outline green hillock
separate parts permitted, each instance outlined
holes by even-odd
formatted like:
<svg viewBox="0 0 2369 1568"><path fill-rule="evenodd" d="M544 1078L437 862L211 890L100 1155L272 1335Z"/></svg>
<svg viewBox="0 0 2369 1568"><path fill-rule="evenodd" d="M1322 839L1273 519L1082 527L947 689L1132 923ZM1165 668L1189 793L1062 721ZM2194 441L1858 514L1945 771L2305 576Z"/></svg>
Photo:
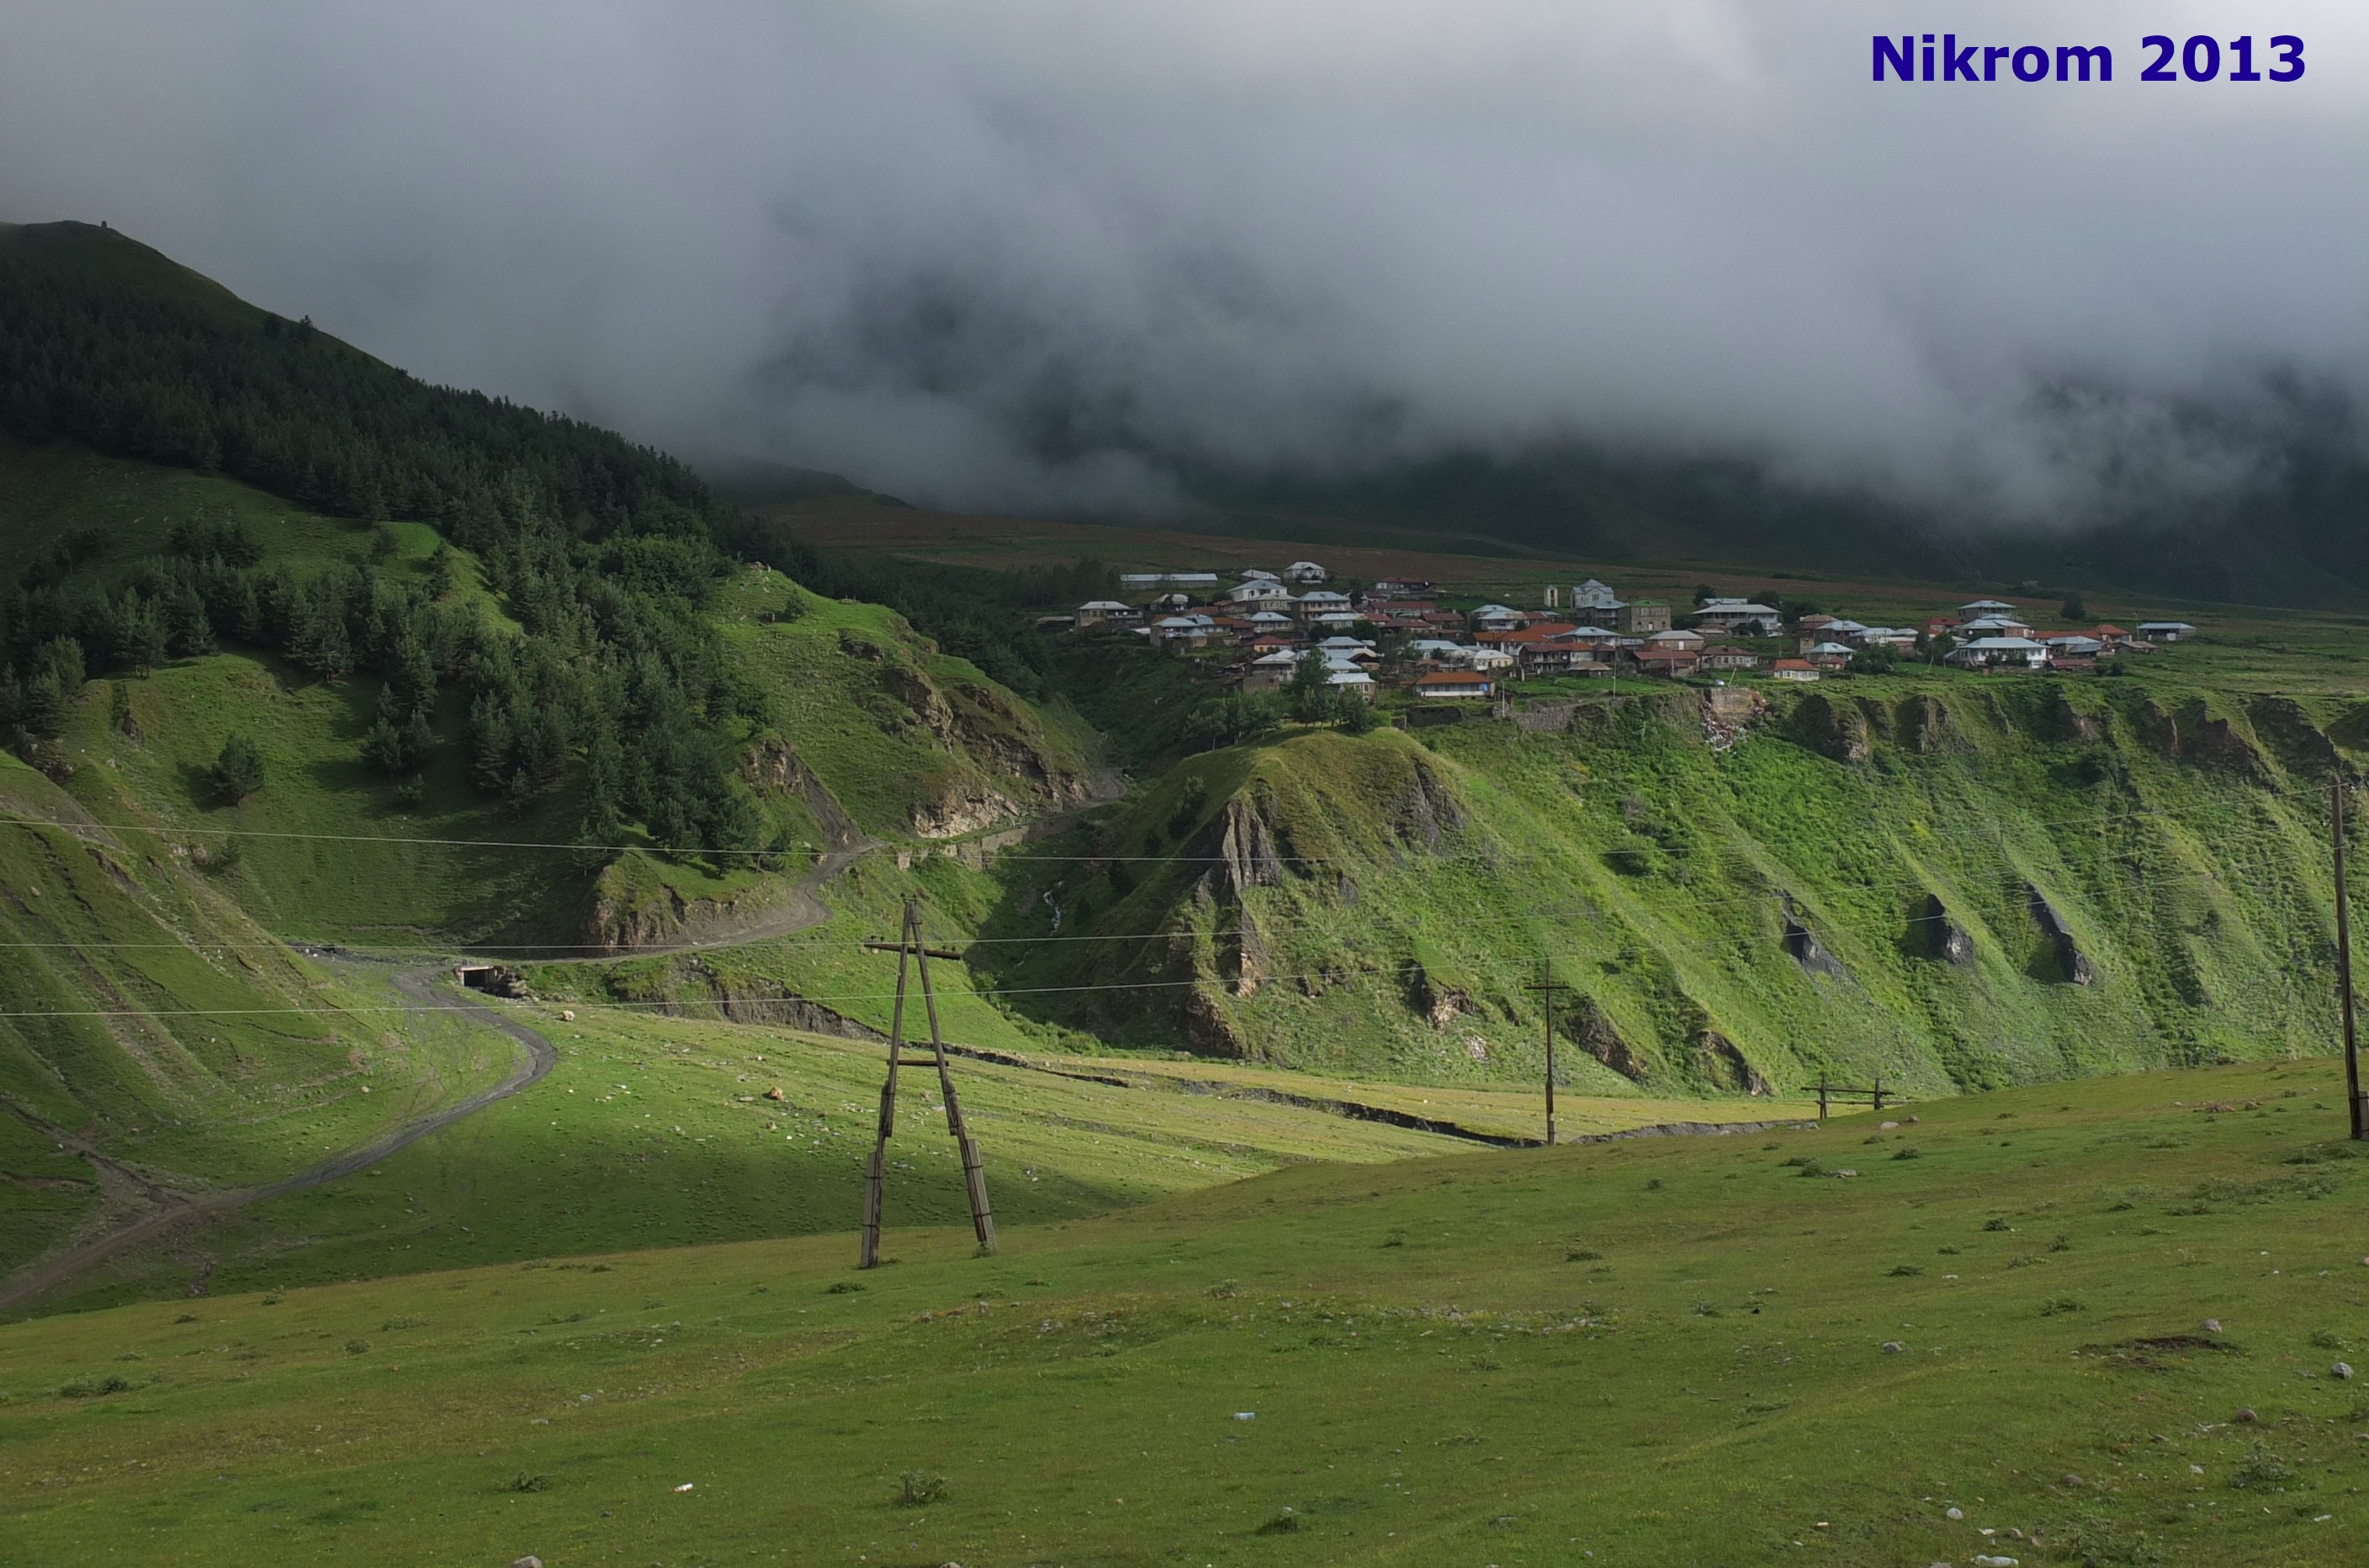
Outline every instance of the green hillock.
<svg viewBox="0 0 2369 1568"><path fill-rule="evenodd" d="M1024 872L987 930L1004 938L1065 922L1135 941L1004 947L987 964L1015 999L1060 983L1103 989L1051 995L1044 1015L1120 1038L1299 1066L1450 1078L1535 1077L1544 1067L1542 973L1558 979L1559 1073L1595 1090L1755 1093L1874 1077L1924 1093L2070 1075L2324 1049L2333 1026L2333 911L2323 788L2337 746L2362 725L2355 706L2122 682L1989 681L1953 690L1865 680L1778 701L1730 750L1708 743L1699 692L1580 704L1559 733L1489 722L1358 738L1317 731L1191 760L1082 845L1087 864Z"/></svg>
<svg viewBox="0 0 2369 1568"><path fill-rule="evenodd" d="M12 757L0 756L0 1273L112 1218L208 1191L271 1181L371 1138L391 1124L481 1086L511 1067L514 1051L434 1015L412 1013L380 979L324 968L271 939L223 887L220 848L97 827L65 791Z"/></svg>

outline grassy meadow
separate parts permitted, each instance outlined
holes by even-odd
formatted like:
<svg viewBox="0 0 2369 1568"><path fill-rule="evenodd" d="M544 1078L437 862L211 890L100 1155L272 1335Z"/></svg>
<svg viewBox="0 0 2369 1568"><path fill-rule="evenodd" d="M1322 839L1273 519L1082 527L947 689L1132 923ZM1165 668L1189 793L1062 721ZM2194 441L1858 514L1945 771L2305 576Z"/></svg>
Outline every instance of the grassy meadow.
<svg viewBox="0 0 2369 1568"><path fill-rule="evenodd" d="M184 1293L193 1280L216 1295L530 1259L842 1231L853 1223L875 1124L884 1048L873 1043L622 1006L496 1003L553 1041L559 1063L542 1082L340 1182L266 1200L106 1262L40 1302L44 1313ZM1502 1136L1538 1137L1539 1095L1335 1082L1302 1074L1135 1058L1091 1059L1052 1055L1040 1069L958 1058L956 1093L988 1157L991 1198L1003 1222L1026 1226L1079 1219L1309 1162L1364 1163L1469 1152L1471 1140L1343 1115L1323 1106L1335 1101L1377 1105ZM905 1074L889 1215L906 1226L958 1224L967 1213L953 1143L944 1135L933 1074ZM1561 1109L1565 1137L1682 1120L1754 1120L1810 1112L1802 1106L1631 1099L1566 1099ZM406 1032L473 1035L488 1060L505 1059L506 1040L456 1014L414 1012Z"/></svg>
<svg viewBox="0 0 2369 1568"><path fill-rule="evenodd" d="M921 1563L1921 1563L1991 1553L2033 1562L2334 1564L2357 1561L2369 1405L2331 1368L2364 1349L2361 1167L2341 1142L2338 1069L2326 1059L2146 1074L1949 1099L1777 1134L1470 1154L1389 1164L1308 1163L1093 1219L1005 1225L1001 1256L972 1258L966 1229L891 1223L892 1265L859 1277L850 1234L605 1255L119 1308L0 1327L0 1559L16 1568L135 1558L189 1563L367 1556L395 1562Z"/></svg>

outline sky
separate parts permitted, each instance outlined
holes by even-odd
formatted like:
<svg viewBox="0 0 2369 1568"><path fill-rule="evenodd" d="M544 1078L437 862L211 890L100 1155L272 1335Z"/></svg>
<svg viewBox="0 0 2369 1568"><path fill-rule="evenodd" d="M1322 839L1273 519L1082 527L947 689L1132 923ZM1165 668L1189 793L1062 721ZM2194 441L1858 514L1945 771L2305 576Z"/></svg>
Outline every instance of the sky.
<svg viewBox="0 0 2369 1568"><path fill-rule="evenodd" d="M1743 453L1797 477L1896 491L1976 519L2080 519L2156 490L2207 493L2260 477L2265 376L2357 397L2369 385L2369 6L2328 3L1849 4L1799 0L1100 0L412 1L401 6L257 0L0 0L0 221L105 220L285 315L302 315L417 373L577 413L664 444L830 469L914 500L972 509L1157 513L1175 503L1179 464L1353 473L1460 446L1505 451L1572 436L1646 452ZM2114 83L1871 84L1871 34L1954 30L1986 44L2110 44ZM2300 82L2142 84L2142 35L2191 35L2304 38Z"/></svg>

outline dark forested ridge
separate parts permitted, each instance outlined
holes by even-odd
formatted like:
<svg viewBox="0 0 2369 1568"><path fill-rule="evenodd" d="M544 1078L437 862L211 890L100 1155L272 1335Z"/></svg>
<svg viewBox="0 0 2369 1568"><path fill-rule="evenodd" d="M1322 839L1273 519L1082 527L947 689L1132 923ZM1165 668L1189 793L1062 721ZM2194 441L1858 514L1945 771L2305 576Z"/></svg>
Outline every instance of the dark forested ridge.
<svg viewBox="0 0 2369 1568"><path fill-rule="evenodd" d="M475 393L429 385L311 326L257 308L117 231L63 223L0 228L0 425L34 441L66 435L107 453L223 473L318 511L350 517L433 520L472 549L493 541L504 498L524 489L585 533L699 537L724 510L686 465L607 430Z"/></svg>
<svg viewBox="0 0 2369 1568"><path fill-rule="evenodd" d="M0 730L34 757L86 678L240 646L279 656L325 680L372 674L383 684L365 756L391 777L415 777L432 750L459 744L480 789L520 805L572 776L581 781L587 834L607 841L636 822L661 846L756 846L766 827L732 770L734 746L770 723L765 695L737 680L696 608L730 563L719 545L738 521L681 463L601 429L472 393L428 385L310 326L266 313L119 233L78 223L0 228L0 427L30 441L72 441L107 454L215 472L329 516L428 521L476 556L517 631L462 603L449 551L424 573L394 566L389 538L372 558L308 571L276 557L273 539L223 519L181 518L160 552L62 521L42 545L12 564L0 617ZM458 684L467 694L465 730L438 734L436 696Z"/></svg>

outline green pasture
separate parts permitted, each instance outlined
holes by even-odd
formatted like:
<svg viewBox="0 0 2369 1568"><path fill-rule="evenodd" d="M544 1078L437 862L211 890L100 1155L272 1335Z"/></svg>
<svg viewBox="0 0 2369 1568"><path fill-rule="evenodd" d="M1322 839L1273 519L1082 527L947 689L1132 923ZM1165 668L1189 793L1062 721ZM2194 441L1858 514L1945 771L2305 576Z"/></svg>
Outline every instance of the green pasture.
<svg viewBox="0 0 2369 1568"><path fill-rule="evenodd" d="M1091 1219L1006 1224L1000 1257L973 1258L966 1227L890 1227L893 1265L859 1276L849 1232L120 1307L0 1327L0 1562L377 1560L397 1562L922 1563L1920 1563L1997 1554L2027 1562L2340 1564L2357 1561L2369 1406L2331 1368L2364 1351L2361 1166L2341 1141L2338 1070L2323 1059L2107 1079L1924 1104L1893 1127L1862 1114L1809 1131L1291 1168Z"/></svg>

